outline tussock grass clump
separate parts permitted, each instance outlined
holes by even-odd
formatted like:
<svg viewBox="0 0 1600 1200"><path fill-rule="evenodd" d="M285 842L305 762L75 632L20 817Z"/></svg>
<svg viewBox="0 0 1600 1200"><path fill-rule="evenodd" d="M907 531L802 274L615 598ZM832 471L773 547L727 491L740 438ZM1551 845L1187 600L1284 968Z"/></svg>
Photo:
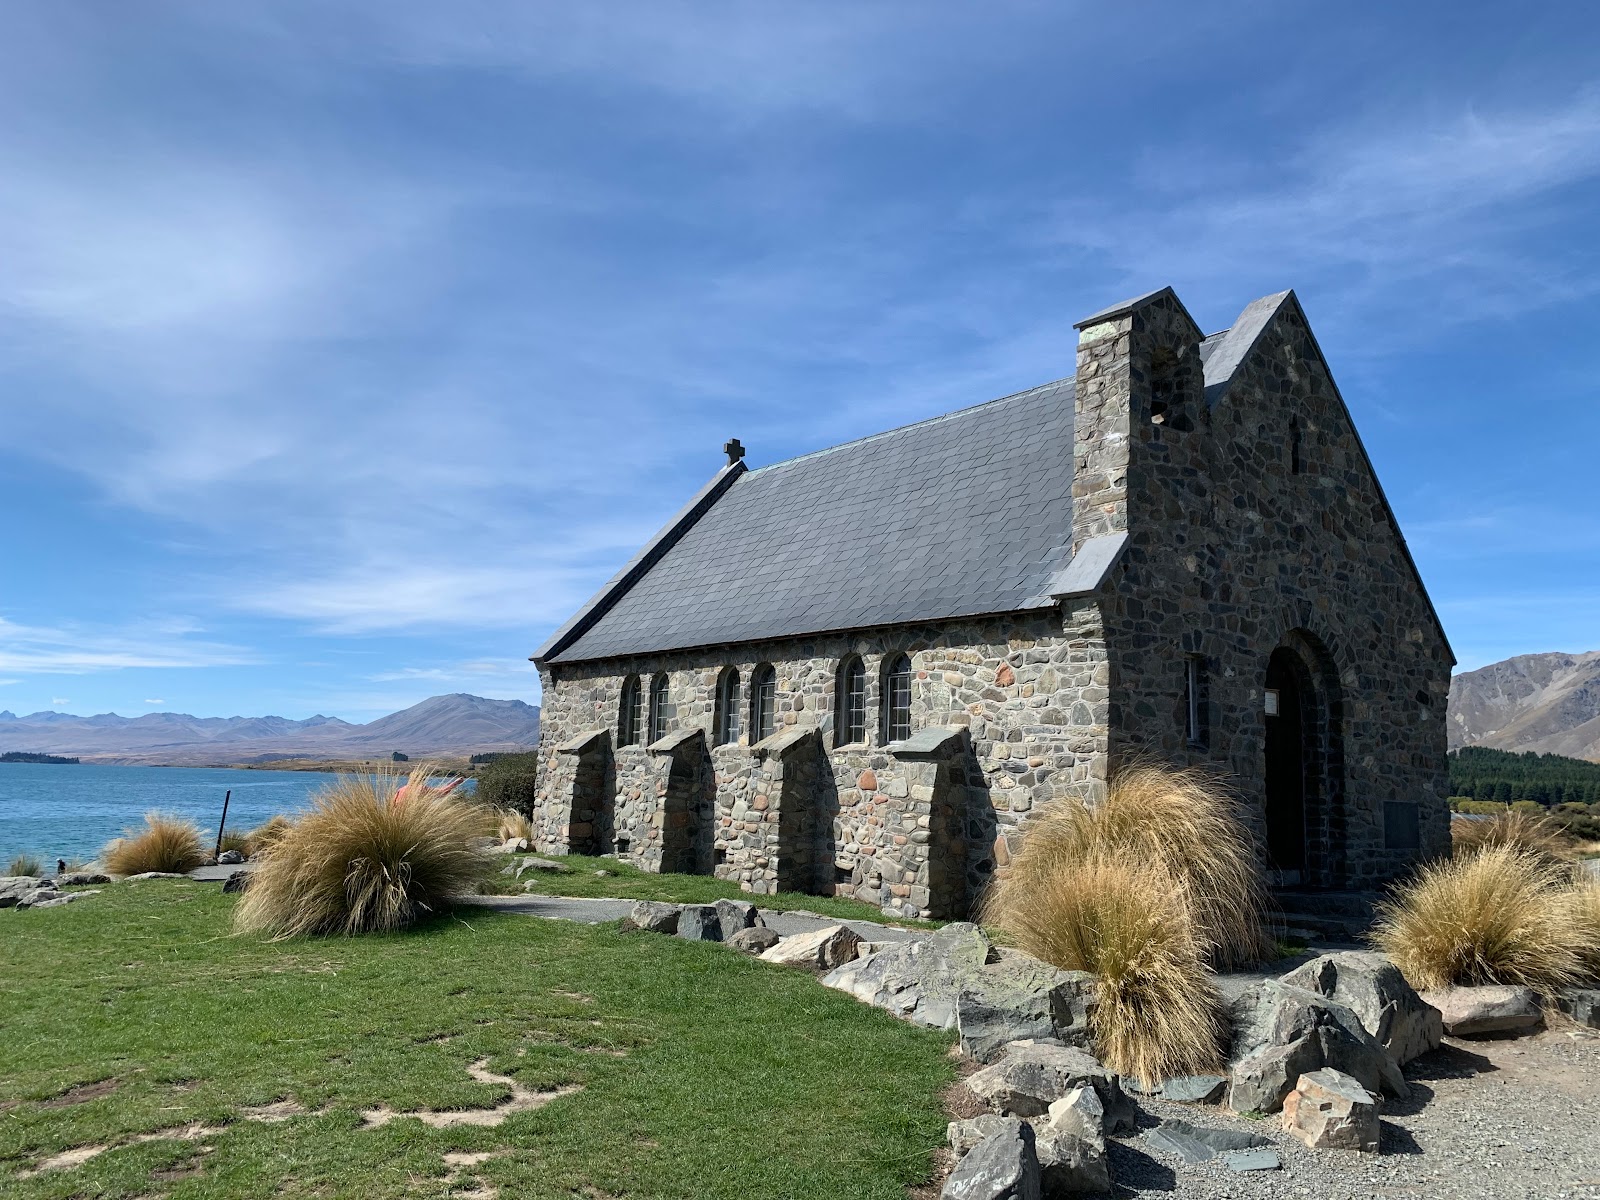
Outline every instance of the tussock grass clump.
<svg viewBox="0 0 1600 1200"><path fill-rule="evenodd" d="M1092 808L1071 800L1047 804L1029 826L1024 845L1006 873L1001 908L1024 906L1035 892L1059 886L1061 878L1088 862L1126 854L1132 862L1152 862L1182 885L1202 954L1222 968L1263 961L1275 952L1265 927L1266 895L1255 847L1231 797L1201 771L1135 765L1116 774L1104 802Z"/></svg>
<svg viewBox="0 0 1600 1200"><path fill-rule="evenodd" d="M240 849L250 859L255 860L267 854L293 826L292 821L280 814L276 814L244 835L244 846Z"/></svg>
<svg viewBox="0 0 1600 1200"><path fill-rule="evenodd" d="M1036 889L1024 896L1006 884L992 892L986 915L1001 925L1021 949L1065 969L1089 971L1098 977L1097 1005L1091 1019L1098 1055L1112 1069L1152 1085L1171 1075L1199 1073L1219 1067L1225 1026L1220 997L1205 962L1206 944L1197 934L1187 887L1156 861L1141 861L1124 848L1082 859L1037 881ZM1029 855L1026 841L1018 861Z"/></svg>
<svg viewBox="0 0 1600 1200"><path fill-rule="evenodd" d="M1452 854L1458 858L1468 856L1490 847L1509 847L1531 854L1546 864L1556 864L1569 860L1573 843L1547 814L1508 809L1486 819L1463 819L1458 817L1451 820Z"/></svg>
<svg viewBox="0 0 1600 1200"><path fill-rule="evenodd" d="M431 765L412 765L409 784L392 772L367 777L345 776L315 797L312 809L293 824L270 849L235 912L237 930L269 932L276 939L312 934L353 934L402 930L445 906L453 895L471 893L489 866L485 857L468 848L468 840L483 833L482 807L444 787L431 786Z"/></svg>
<svg viewBox="0 0 1600 1200"><path fill-rule="evenodd" d="M1550 863L1535 852L1504 844L1487 846L1465 856L1428 865L1381 907L1374 940L1416 988L1436 988L1454 985L1518 984L1546 991L1578 981L1590 956L1600 954L1600 942L1593 927L1586 928L1569 867Z"/></svg>
<svg viewBox="0 0 1600 1200"><path fill-rule="evenodd" d="M496 813L497 821L496 834L502 842L516 838L526 839L531 847L534 843L535 837L533 822L529 817L517 811L501 809Z"/></svg>
<svg viewBox="0 0 1600 1200"><path fill-rule="evenodd" d="M1600 983L1600 881L1591 877L1577 882L1572 899L1574 915L1581 932L1582 969L1586 982L1591 984Z"/></svg>
<svg viewBox="0 0 1600 1200"><path fill-rule="evenodd" d="M109 874L122 876L151 872L187 873L204 864L208 857L199 829L191 822L178 817L152 812L145 815L145 828L139 831L127 830L122 838L114 840L103 849L100 859Z"/></svg>
<svg viewBox="0 0 1600 1200"><path fill-rule="evenodd" d="M219 843L219 853L234 850L249 857L249 837L247 833L230 830L226 830Z"/></svg>
<svg viewBox="0 0 1600 1200"><path fill-rule="evenodd" d="M22 853L11 860L4 873L10 876L25 876L40 877L43 872L42 864L37 857Z"/></svg>

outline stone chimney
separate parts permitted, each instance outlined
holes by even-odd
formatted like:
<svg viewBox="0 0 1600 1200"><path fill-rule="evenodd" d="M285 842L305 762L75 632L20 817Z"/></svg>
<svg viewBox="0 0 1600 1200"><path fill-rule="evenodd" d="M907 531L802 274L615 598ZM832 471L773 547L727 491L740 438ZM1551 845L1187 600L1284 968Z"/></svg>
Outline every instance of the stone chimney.
<svg viewBox="0 0 1600 1200"><path fill-rule="evenodd" d="M1103 310L1075 324L1080 333L1077 354L1074 454L1075 458L1073 547L1075 554L1089 538L1127 531L1130 476L1137 487L1145 448L1186 435L1205 425L1204 378L1198 347L1204 336L1170 287Z"/></svg>

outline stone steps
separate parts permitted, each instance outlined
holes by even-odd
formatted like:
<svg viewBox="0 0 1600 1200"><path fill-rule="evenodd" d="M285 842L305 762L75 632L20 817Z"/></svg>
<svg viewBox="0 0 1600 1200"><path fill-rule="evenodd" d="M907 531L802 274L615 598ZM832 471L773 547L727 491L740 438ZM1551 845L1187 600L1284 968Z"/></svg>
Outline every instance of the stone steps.
<svg viewBox="0 0 1600 1200"><path fill-rule="evenodd" d="M1269 893L1276 910L1271 914L1270 922L1275 935L1317 942L1335 941L1359 943L1363 942L1372 925L1379 894L1374 892L1342 891L1295 888L1278 888Z"/></svg>

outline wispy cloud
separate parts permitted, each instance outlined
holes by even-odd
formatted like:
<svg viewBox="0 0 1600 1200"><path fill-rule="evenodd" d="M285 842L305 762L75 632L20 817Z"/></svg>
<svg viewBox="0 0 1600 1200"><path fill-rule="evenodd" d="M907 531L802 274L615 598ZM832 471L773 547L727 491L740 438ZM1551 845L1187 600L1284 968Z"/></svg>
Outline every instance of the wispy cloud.
<svg viewBox="0 0 1600 1200"><path fill-rule="evenodd" d="M257 662L257 656L244 648L213 642L194 636L197 628L173 623L156 623L112 629L73 626L43 627L20 625L0 617L0 669L31 675L79 675L138 668L204 668Z"/></svg>

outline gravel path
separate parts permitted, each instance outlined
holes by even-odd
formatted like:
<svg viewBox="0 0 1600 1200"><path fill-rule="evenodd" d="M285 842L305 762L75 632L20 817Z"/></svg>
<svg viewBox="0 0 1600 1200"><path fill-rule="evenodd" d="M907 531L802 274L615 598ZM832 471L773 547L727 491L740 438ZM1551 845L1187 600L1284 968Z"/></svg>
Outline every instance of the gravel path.
<svg viewBox="0 0 1600 1200"><path fill-rule="evenodd" d="M1413 1197L1423 1200L1453 1200L1522 1198L1600 1200L1600 1035L1556 1031L1517 1040L1446 1040L1444 1047L1405 1066L1413 1093L1409 1101L1384 1100L1381 1155L1309 1150L1278 1129L1276 1116L1248 1123L1211 1110L1140 1098L1149 1129L1162 1117L1174 1117L1200 1124L1254 1130L1272 1139L1283 1161L1283 1170L1236 1175L1217 1159L1189 1166L1153 1148L1140 1136L1113 1141L1110 1152L1119 1195L1161 1194L1177 1198L1314 1197L1319 1200Z"/></svg>
<svg viewBox="0 0 1600 1200"><path fill-rule="evenodd" d="M636 901L624 899L578 898L536 895L522 896L480 896L463 898L463 903L544 918L587 923L602 923L626 918ZM920 932L862 920L841 920L799 910L784 913L761 908L760 913L768 927L781 936L790 936L843 923L868 941L898 941L924 935Z"/></svg>

